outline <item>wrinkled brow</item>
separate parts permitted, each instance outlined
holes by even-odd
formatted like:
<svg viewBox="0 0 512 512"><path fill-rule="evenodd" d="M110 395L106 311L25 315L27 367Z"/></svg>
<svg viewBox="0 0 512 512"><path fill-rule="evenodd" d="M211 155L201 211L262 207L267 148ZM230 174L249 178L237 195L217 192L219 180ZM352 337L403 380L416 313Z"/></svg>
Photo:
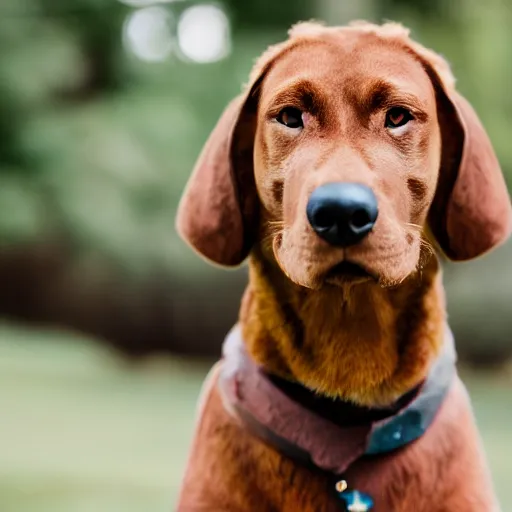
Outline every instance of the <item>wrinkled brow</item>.
<svg viewBox="0 0 512 512"><path fill-rule="evenodd" d="M268 108L272 113L286 106L291 106L299 108L309 112L314 115L325 109L326 99L320 89L314 85L311 81L302 79L288 84L277 92L273 97Z"/></svg>
<svg viewBox="0 0 512 512"><path fill-rule="evenodd" d="M397 85L382 79L379 79L372 82L359 93L365 96L358 98L368 113L373 112L377 110L394 106L399 106L408 107L416 111L414 112L419 118L426 117L425 106L419 97L412 93Z"/></svg>

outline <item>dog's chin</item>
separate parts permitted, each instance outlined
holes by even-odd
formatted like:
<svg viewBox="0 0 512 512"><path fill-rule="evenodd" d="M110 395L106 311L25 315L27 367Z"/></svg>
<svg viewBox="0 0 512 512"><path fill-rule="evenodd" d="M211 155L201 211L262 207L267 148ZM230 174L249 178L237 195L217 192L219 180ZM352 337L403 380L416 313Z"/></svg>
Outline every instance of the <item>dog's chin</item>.
<svg viewBox="0 0 512 512"><path fill-rule="evenodd" d="M379 281L378 277L362 266L350 261L344 260L331 268L325 275L324 282L329 285L339 286L356 285L366 283L370 281L377 282Z"/></svg>
<svg viewBox="0 0 512 512"><path fill-rule="evenodd" d="M349 261L345 260L334 265L330 269L316 272L300 272L305 269L294 267L288 269L278 260L279 266L288 279L297 285L314 290L318 290L326 287L351 287L369 282L378 283L379 277L360 265Z"/></svg>
<svg viewBox="0 0 512 512"><path fill-rule="evenodd" d="M397 286L416 273L415 269L410 270L400 268L393 276L383 272L381 273L378 268L372 268L348 260L344 260L327 269L311 272L311 268L306 265L304 267L293 265L288 268L284 263L277 260L279 266L284 275L293 283L302 287L312 290L320 290L324 288L333 288L350 289L363 285L376 285L382 288L392 288Z"/></svg>

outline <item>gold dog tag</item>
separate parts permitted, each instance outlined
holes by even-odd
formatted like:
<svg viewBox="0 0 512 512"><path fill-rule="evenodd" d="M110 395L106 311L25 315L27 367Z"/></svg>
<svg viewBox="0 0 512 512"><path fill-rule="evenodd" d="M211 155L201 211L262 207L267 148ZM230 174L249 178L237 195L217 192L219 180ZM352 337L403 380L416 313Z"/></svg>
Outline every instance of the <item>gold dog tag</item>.
<svg viewBox="0 0 512 512"><path fill-rule="evenodd" d="M335 487L337 492L340 493L341 493L347 489L348 487L348 485L346 481L345 480L341 480L337 482Z"/></svg>

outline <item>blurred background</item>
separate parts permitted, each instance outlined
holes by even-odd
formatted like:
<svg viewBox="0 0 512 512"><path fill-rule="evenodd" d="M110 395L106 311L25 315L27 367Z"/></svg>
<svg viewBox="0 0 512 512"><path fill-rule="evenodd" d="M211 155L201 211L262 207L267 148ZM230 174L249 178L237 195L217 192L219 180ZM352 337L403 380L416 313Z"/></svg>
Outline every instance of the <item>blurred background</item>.
<svg viewBox="0 0 512 512"><path fill-rule="evenodd" d="M235 320L246 277L245 269L227 272L209 267L184 246L173 231L176 205L199 150L227 102L239 91L256 57L269 45L285 38L287 28L296 21L315 18L339 25L358 18L400 21L411 28L414 38L443 54L452 64L461 91L473 103L486 126L500 158L508 183L512 186L512 31L512 1L504 0L228 0L215 2L183 0L0 0L0 410L0 509L5 512L169 511L175 500L191 436L197 395L210 363L219 355L222 338ZM473 263L445 266L451 324L457 339L462 375L469 387L504 510L512 510L512 444L510 396L512 391L512 247L510 243L489 256Z"/></svg>

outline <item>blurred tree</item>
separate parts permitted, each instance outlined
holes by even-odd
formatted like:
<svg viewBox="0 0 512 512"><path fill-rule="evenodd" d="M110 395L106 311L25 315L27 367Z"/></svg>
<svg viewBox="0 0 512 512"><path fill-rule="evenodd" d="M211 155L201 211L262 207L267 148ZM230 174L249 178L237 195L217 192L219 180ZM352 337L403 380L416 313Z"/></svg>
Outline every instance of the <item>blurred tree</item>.
<svg viewBox="0 0 512 512"><path fill-rule="evenodd" d="M364 19L368 21L378 21L375 19L376 13L375 0L350 0L346 1L330 0L319 0L317 6L320 19L327 21L331 24L338 24L342 25L354 20Z"/></svg>
<svg viewBox="0 0 512 512"><path fill-rule="evenodd" d="M119 63L122 59L122 25L128 11L128 7L119 1L75 0L71 3L67 0L39 0L42 17L60 18L60 22L77 37L79 48L82 56L84 70L81 81L70 88L59 91L62 96L72 99L88 99L98 94L111 92L119 88L124 82L119 69Z"/></svg>
<svg viewBox="0 0 512 512"><path fill-rule="evenodd" d="M273 29L285 29L296 22L312 18L312 2L309 0L263 0L253 1L225 0L224 3L232 17L233 25L236 33L243 33L247 31L253 31Z"/></svg>
<svg viewBox="0 0 512 512"><path fill-rule="evenodd" d="M414 12L417 17L422 16L427 18L431 18L446 14L447 9L446 8L447 2L443 0L381 0L375 4L377 16L384 18L389 17L389 13L406 10L410 12Z"/></svg>
<svg viewBox="0 0 512 512"><path fill-rule="evenodd" d="M27 163L27 156L21 147L20 134L23 124L23 120L24 114L22 106L17 101L11 91L0 85L0 171L19 171L20 167Z"/></svg>

